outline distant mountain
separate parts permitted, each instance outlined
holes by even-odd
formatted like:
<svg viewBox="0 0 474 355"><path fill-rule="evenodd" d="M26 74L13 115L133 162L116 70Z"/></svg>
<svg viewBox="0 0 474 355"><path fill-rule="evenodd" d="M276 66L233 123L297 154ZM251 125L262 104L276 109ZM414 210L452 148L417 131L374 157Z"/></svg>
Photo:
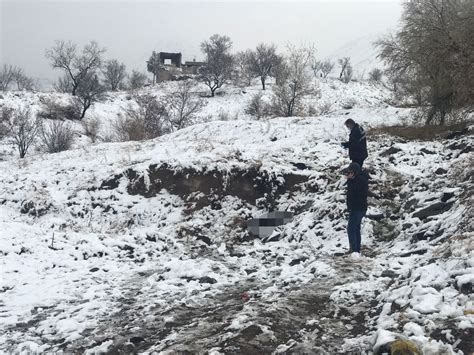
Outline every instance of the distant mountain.
<svg viewBox="0 0 474 355"><path fill-rule="evenodd" d="M337 63L332 75L338 75L337 67L338 69L337 61L339 58L346 57L350 57L354 72L354 77L366 76L368 72L374 68L383 68L383 64L377 57L378 53L376 47L372 44L382 36L381 34L373 34L358 38L347 43L326 57L326 59L330 59Z"/></svg>

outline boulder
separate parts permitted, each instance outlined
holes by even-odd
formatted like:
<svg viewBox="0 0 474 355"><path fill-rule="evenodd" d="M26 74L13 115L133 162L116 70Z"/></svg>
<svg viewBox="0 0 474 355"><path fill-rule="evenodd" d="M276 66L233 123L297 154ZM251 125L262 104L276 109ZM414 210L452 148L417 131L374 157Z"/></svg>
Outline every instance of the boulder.
<svg viewBox="0 0 474 355"><path fill-rule="evenodd" d="M422 220L426 219L429 217L436 215L441 214L447 211L451 208L454 203L454 202L447 203L445 202L438 202L434 204L433 204L414 213L413 216Z"/></svg>
<svg viewBox="0 0 474 355"><path fill-rule="evenodd" d="M446 170L442 168L438 168L435 172L435 174L439 175L443 175L447 173L447 170Z"/></svg>
<svg viewBox="0 0 474 355"><path fill-rule="evenodd" d="M400 149L392 146L383 152L379 154L381 155L379 156L386 157L395 154L403 150Z"/></svg>
<svg viewBox="0 0 474 355"><path fill-rule="evenodd" d="M431 155L436 153L425 148L423 148L419 151L426 154L430 154Z"/></svg>
<svg viewBox="0 0 474 355"><path fill-rule="evenodd" d="M452 192L444 192L441 198L442 203L443 202L446 202L455 196L456 195Z"/></svg>

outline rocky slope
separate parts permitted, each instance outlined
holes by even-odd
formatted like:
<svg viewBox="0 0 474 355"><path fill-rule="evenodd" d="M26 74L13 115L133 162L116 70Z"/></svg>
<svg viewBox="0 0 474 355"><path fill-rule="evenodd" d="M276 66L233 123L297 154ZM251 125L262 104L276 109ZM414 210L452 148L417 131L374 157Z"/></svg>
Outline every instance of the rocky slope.
<svg viewBox="0 0 474 355"><path fill-rule="evenodd" d="M11 159L0 163L0 351L134 352L191 353L340 353L381 352L405 346L427 354L472 352L474 322L472 284L474 277L472 186L472 130L455 138L432 141L409 141L383 135L370 137L368 166L373 197L363 227L363 256L357 259L344 256L347 246L343 177L339 171L349 162L339 143L346 136L342 122L350 116L368 126L400 121L410 111L378 106L338 111L325 116L302 118L278 118L267 121L235 120L202 123L149 142L100 144L51 155L34 155L21 161ZM246 221L272 210L292 212L292 221L275 229L265 241L248 233Z"/></svg>

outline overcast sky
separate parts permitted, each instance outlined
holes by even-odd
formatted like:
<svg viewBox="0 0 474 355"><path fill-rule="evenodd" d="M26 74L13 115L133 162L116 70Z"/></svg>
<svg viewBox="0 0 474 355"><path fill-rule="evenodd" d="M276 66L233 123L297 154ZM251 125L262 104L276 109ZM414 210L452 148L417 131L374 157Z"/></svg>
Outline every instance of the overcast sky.
<svg viewBox="0 0 474 355"><path fill-rule="evenodd" d="M215 33L226 34L233 40L234 51L255 47L259 42L273 42L282 50L286 43L314 43L321 56L329 55L351 41L364 36L383 34L397 26L401 13L401 1L317 1L307 2L285 1L216 1L212 2L190 1L118 1L106 0L98 1L84 0L80 1L64 0L60 1L28 0L0 0L0 63L14 64L21 67L32 77L54 79L59 73L51 69L44 55L45 49L51 47L57 39L71 40L81 45L93 39L107 49L106 59L116 58L125 63L128 69L146 70L145 62L153 51L183 52L183 60L202 59L199 47L200 42Z"/></svg>

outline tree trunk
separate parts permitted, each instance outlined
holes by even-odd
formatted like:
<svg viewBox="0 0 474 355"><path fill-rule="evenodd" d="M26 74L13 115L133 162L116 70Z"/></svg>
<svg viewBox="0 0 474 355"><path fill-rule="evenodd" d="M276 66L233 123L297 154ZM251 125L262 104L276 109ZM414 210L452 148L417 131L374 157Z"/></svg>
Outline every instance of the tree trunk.
<svg viewBox="0 0 474 355"><path fill-rule="evenodd" d="M265 83L265 78L263 77L261 77L261 81L263 90L266 90Z"/></svg>
<svg viewBox="0 0 474 355"><path fill-rule="evenodd" d="M80 119L82 120L85 116L85 114L87 110L91 105L91 103L89 102L85 102L83 106L83 108Z"/></svg>

